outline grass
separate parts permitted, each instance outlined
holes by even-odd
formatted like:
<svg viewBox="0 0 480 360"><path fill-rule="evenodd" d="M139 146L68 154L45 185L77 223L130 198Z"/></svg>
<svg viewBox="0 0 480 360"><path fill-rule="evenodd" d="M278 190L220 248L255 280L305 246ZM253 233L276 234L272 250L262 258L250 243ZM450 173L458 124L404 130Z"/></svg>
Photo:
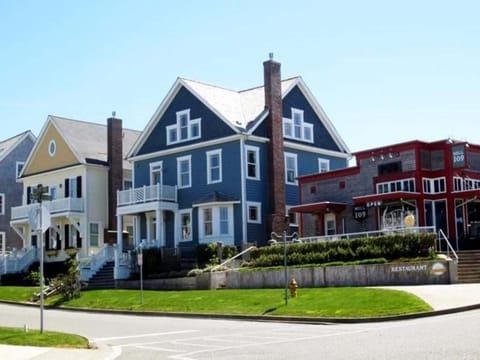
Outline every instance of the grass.
<svg viewBox="0 0 480 360"><path fill-rule="evenodd" d="M39 330L30 330L26 332L22 329L4 327L0 327L0 344L24 346L55 347L85 349L89 348L89 343L87 339L78 335L77 335L46 331L42 334Z"/></svg>
<svg viewBox="0 0 480 360"><path fill-rule="evenodd" d="M354 318L363 317L374 317L407 314L433 310L430 306L416 296L409 293L397 290L356 287L341 287L337 288L299 288L298 297L289 299L289 304L285 306L284 289L203 290L181 291L160 291L144 290L143 295L143 304L140 303L140 292L136 290L94 290L82 291L80 298L64 302L57 296L47 299L47 304L60 305L81 308L187 313L222 314L269 315ZM21 301L27 301L38 288L0 287L0 300Z"/></svg>

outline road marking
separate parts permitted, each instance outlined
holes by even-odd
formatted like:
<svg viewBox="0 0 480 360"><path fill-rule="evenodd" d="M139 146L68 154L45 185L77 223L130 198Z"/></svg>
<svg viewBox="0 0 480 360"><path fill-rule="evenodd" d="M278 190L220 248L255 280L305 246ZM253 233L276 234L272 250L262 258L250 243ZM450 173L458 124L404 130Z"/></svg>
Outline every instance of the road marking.
<svg viewBox="0 0 480 360"><path fill-rule="evenodd" d="M183 334L197 332L200 330L184 330L182 331L167 332L159 333L141 334L135 335L116 337L101 338L97 338L92 341L96 342L102 342L116 340L130 339L147 337L160 336Z"/></svg>

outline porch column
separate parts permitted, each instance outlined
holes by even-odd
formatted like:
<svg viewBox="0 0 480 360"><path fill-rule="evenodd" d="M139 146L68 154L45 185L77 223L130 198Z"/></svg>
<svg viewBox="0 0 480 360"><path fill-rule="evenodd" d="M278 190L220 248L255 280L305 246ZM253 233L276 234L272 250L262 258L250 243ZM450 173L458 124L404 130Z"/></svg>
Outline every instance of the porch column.
<svg viewBox="0 0 480 360"><path fill-rule="evenodd" d="M163 211L162 211L158 209L156 211L156 232L155 237L158 248L159 247L162 245L161 242L161 229L163 229Z"/></svg>
<svg viewBox="0 0 480 360"><path fill-rule="evenodd" d="M178 209L173 212L174 216L174 247L177 248L180 237L181 231L181 222Z"/></svg>

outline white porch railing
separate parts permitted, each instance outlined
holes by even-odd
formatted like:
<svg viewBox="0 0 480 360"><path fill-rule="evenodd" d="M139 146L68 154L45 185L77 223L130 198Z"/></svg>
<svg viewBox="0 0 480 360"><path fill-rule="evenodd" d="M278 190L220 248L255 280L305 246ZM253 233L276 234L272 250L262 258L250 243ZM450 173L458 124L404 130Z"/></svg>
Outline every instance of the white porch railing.
<svg viewBox="0 0 480 360"><path fill-rule="evenodd" d="M306 237L298 239L301 243L310 243L324 241L349 240L355 238L366 237L376 237L384 235L402 234L411 233L435 233L436 231L434 226L428 226L426 227L407 227L387 229L372 231L351 233L339 234L324 236L320 236Z"/></svg>
<svg viewBox="0 0 480 360"><path fill-rule="evenodd" d="M135 204L142 203L157 201L164 201L177 202L177 186L173 186L156 184L157 185L145 186L138 188L133 188L117 192L117 206L126 206Z"/></svg>
<svg viewBox="0 0 480 360"><path fill-rule="evenodd" d="M32 247L27 249L15 250L9 253L4 254L0 255L0 275L8 273L15 273L20 272L26 269L35 261L36 257L36 247Z"/></svg>
<svg viewBox="0 0 480 360"><path fill-rule="evenodd" d="M93 255L79 259L80 264L79 266L81 278L84 281L88 281L106 262L110 261L114 261L115 257L115 248L111 246L106 244L102 249Z"/></svg>
<svg viewBox="0 0 480 360"><path fill-rule="evenodd" d="M63 212L84 212L84 198L63 198L54 200L41 202L48 210L52 214ZM31 209L38 207L38 203L33 203L27 205L12 207L11 212L11 218L12 220L28 218Z"/></svg>

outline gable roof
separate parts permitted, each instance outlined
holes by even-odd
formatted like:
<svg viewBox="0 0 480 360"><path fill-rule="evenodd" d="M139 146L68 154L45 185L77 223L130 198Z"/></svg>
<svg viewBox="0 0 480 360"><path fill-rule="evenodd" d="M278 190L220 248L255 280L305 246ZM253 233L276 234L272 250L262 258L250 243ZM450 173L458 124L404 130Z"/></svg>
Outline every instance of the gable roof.
<svg viewBox="0 0 480 360"><path fill-rule="evenodd" d="M31 131L27 129L27 131L21 133L5 140L1 141L0 142L0 161L2 161L12 150L26 138L30 137L33 143L35 141L35 137Z"/></svg>
<svg viewBox="0 0 480 360"><path fill-rule="evenodd" d="M49 115L41 131L37 141L28 158L25 167L27 168L32 156L36 151L47 130L49 125L53 125L78 160L80 164L106 164L108 160L107 147L107 125L65 118L57 116ZM122 129L123 133L123 169L131 169L131 163L125 160L125 156L140 135L140 131L126 129Z"/></svg>
<svg viewBox="0 0 480 360"><path fill-rule="evenodd" d="M265 102L264 85L244 90L239 91L228 89L194 80L182 78L177 78L174 84L153 115L139 138L132 148L127 157L132 157L136 155L147 139L149 135L158 123L173 99L182 87L186 88L208 108L213 112L236 132L247 132L251 133L266 117L269 111L265 107ZM325 113L303 81L300 75L281 81L281 87L282 99L296 86L300 86L299 87L313 107L319 118L328 130L342 152L349 152L348 148Z"/></svg>

